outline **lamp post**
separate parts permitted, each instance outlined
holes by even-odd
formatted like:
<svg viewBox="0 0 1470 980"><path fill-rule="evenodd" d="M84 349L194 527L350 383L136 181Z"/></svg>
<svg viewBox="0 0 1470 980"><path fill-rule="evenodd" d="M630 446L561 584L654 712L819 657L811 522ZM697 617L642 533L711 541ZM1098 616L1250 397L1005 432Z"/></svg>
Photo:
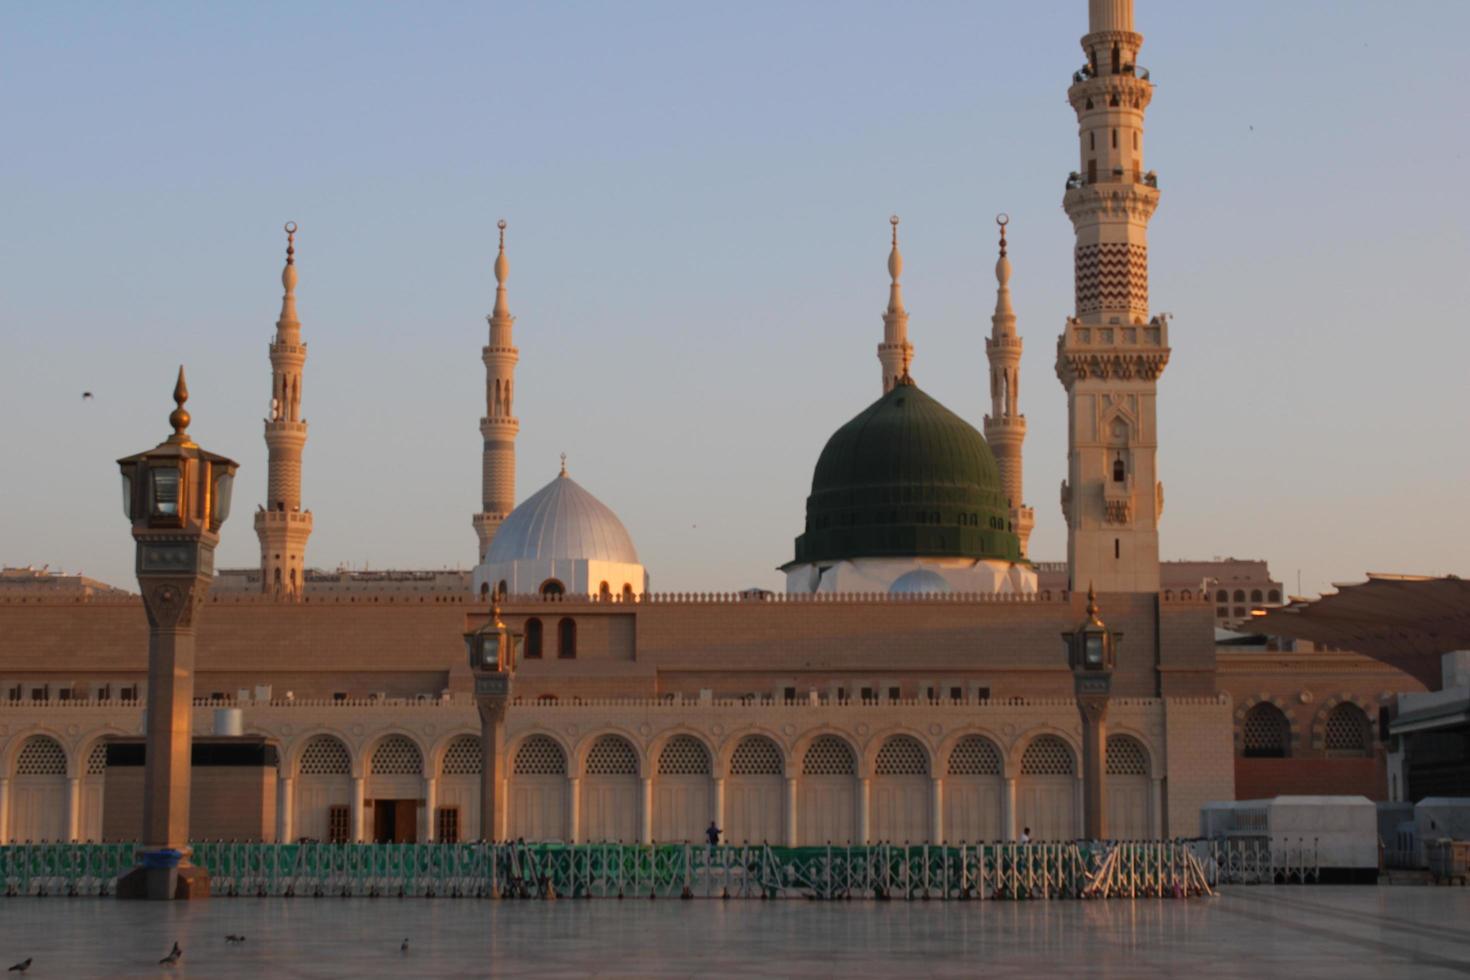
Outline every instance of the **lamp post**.
<svg viewBox="0 0 1470 980"><path fill-rule="evenodd" d="M130 519L136 547L136 573L150 626L142 842L139 866L119 880L119 898L191 898L208 896L209 884L205 871L189 864L189 818L196 621L211 584L220 528L229 513L236 462L201 449L186 432L191 417L183 406L189 395L181 366L173 396L177 406L168 418L175 432L149 451L120 459L124 513Z"/></svg>
<svg viewBox="0 0 1470 980"><path fill-rule="evenodd" d="M1117 648L1123 633L1109 631L1099 617L1095 591L1089 586L1086 620L1074 631L1062 634L1068 648L1069 663L1074 675L1074 692L1082 722L1084 817L1084 837L1092 841L1106 838L1105 758L1106 752L1106 718Z"/></svg>
<svg viewBox="0 0 1470 980"><path fill-rule="evenodd" d="M482 762L480 802L480 838L487 841L495 838L499 814L504 805L499 793L500 778L499 763L504 737L504 722L521 634L513 633L501 620L497 602L492 605L489 617L481 627L464 634L469 663L474 676L475 700L481 722L481 750Z"/></svg>

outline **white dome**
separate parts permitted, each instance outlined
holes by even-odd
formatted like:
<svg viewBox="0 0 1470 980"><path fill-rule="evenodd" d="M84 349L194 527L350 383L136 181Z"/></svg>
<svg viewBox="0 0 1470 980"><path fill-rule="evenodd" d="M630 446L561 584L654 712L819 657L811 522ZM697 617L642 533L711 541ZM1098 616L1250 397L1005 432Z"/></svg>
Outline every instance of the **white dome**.
<svg viewBox="0 0 1470 980"><path fill-rule="evenodd" d="M569 477L564 472L513 510L496 531L484 562L488 565L506 562L544 560L594 560L637 565L639 561L632 539L615 513Z"/></svg>
<svg viewBox="0 0 1470 980"><path fill-rule="evenodd" d="M921 594L950 593L952 588L948 580L934 570L921 568L907 572L894 581L889 589L889 594Z"/></svg>

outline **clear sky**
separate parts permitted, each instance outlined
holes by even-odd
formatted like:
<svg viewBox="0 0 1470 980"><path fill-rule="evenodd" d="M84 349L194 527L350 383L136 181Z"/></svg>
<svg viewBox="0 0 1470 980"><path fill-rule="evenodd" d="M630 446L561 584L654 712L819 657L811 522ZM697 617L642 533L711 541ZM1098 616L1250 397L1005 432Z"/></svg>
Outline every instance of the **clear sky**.
<svg viewBox="0 0 1470 980"><path fill-rule="evenodd" d="M268 345L279 305L284 220L298 220L299 310L307 343L304 504L316 513L309 564L463 568L475 560L483 380L496 218L509 220L511 308L518 317L519 498L553 478L564 450L573 476L621 515L661 591L776 586L800 526L812 468L827 435L877 396L889 213L900 213L916 381L978 426L988 403L983 343L994 298L994 213L1008 211L1020 329L1027 497L1037 512L1033 557L1065 556L1058 490L1065 468L1065 400L1052 368L1055 338L1072 305L1071 230L1059 201L1077 157L1074 117L1064 98L1086 25L1086 2L686 3L7 4L1 33L0 406L5 418L0 563L54 565L132 586L132 553L113 461L163 438L175 366L188 364L196 439L243 464L218 562L246 566L259 560L250 513L265 497ZM1157 85L1144 148L1164 195L1151 229L1152 305L1172 314L1173 359L1159 386L1165 557L1265 557L1290 591L1316 592L1369 571L1470 573L1467 180L1470 3L1327 0L1137 1L1142 56Z"/></svg>

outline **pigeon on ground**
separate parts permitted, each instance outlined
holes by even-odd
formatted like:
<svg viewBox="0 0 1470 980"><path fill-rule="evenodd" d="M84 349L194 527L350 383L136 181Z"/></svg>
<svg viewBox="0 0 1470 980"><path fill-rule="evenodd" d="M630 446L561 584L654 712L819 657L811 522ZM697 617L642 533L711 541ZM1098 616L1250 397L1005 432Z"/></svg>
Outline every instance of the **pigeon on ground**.
<svg viewBox="0 0 1470 980"><path fill-rule="evenodd" d="M177 941L175 941L169 954L158 962L162 965L174 965L182 958L183 952Z"/></svg>
<svg viewBox="0 0 1470 980"><path fill-rule="evenodd" d="M405 937L401 943L400 950L401 953L407 953L409 948L409 940Z"/></svg>
<svg viewBox="0 0 1470 980"><path fill-rule="evenodd" d="M27 957L26 959L10 967L7 972L17 972L23 974L29 969L32 964L33 958Z"/></svg>

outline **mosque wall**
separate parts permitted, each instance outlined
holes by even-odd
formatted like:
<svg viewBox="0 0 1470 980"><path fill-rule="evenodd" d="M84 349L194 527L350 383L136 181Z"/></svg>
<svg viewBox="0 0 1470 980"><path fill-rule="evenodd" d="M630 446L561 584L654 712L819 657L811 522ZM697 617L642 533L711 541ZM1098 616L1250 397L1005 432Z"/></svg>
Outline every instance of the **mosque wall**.
<svg viewBox="0 0 1470 980"><path fill-rule="evenodd" d="M541 800L534 813L514 807L497 835L589 840L614 832L646 841L659 832L690 838L712 818L777 843L834 833L841 840L966 840L1014 838L1023 826L1069 838L1080 832L1080 721L1072 699L1044 698L985 704L928 702L787 704L782 702L690 701L675 698L513 704L507 714L503 764L508 800ZM478 816L459 783L478 773L478 752L469 761L454 747L477 744L478 717L470 698L444 700L239 702L245 731L275 748L280 767L196 776L194 804L201 828L228 828L230 836L289 839L327 834L333 806L343 812L342 831L370 840L375 805L416 808L415 835L431 840L440 810L458 807L462 840L478 836ZM1127 833L1142 836L1193 832L1199 801L1231 798L1226 700L1119 698L1110 711L1109 736L1130 744L1137 768L1108 775L1121 792L1137 782L1136 809ZM23 777L17 768L25 744L38 737L55 742L56 781L63 800L67 784L106 774L101 835L126 838L137 812L136 769L95 772L99 740L137 737L143 720L140 705L69 703L8 705L0 717L0 837L22 824L7 811ZM1220 727L1224 764L1200 748L1212 726ZM195 707L195 731L210 731L212 705ZM845 808L834 815L823 810L835 799ZM48 833L69 834L64 819Z"/></svg>

